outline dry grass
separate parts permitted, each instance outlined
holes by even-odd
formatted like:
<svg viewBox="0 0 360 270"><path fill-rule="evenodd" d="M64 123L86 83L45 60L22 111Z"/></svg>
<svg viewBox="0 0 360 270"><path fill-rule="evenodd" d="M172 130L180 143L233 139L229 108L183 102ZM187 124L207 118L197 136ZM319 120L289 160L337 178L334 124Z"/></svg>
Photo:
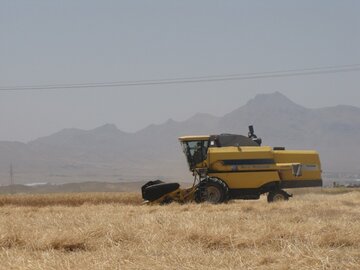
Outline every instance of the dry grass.
<svg viewBox="0 0 360 270"><path fill-rule="evenodd" d="M290 201L283 203L267 204L264 197L259 201L238 201L223 205L183 205L173 204L166 206L139 206L139 196L132 194L72 194L47 197L30 196L1 197L0 218L0 269L7 269L360 269L360 192L352 192L345 194L311 194L299 195ZM31 201L30 206L24 206L27 200ZM73 203L64 203L64 199L67 199ZM55 198L56 203L52 203L50 198Z"/></svg>
<svg viewBox="0 0 360 270"><path fill-rule="evenodd" d="M52 206L67 206L72 207L81 206L85 204L99 205L100 204L125 204L132 205L141 204L142 200L138 193L54 193L52 194L28 194L6 195L0 195L0 206L4 206L8 205L19 206L45 207Z"/></svg>

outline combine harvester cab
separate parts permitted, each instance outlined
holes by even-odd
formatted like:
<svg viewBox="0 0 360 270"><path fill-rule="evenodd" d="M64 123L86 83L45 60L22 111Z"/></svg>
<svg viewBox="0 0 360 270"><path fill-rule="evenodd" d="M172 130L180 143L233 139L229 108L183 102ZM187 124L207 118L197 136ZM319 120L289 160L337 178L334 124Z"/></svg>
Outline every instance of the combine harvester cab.
<svg viewBox="0 0 360 270"><path fill-rule="evenodd" d="M157 181L150 182L141 188L144 200L151 203L164 203L173 201L184 202L194 201L199 202L221 203L233 199L259 199L261 194L267 193L268 202L287 200L292 196L283 190L289 188L322 187L321 166L319 155L316 151L294 150L287 150L283 147L277 147L261 146L262 140L254 134L254 129L250 125L248 136L228 134L205 136L185 136L179 138L190 169L195 178L193 186L188 189L181 189L177 183L165 183Z"/></svg>

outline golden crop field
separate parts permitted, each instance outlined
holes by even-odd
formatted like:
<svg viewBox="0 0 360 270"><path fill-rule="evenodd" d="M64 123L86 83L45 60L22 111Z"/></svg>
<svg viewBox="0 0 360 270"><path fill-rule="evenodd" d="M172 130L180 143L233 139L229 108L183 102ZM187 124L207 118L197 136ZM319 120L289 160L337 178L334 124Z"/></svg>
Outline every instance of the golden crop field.
<svg viewBox="0 0 360 270"><path fill-rule="evenodd" d="M235 201L221 205L197 204L157 206L141 206L140 194L122 193L36 195L14 195L0 196L0 269L210 269L360 269L360 192L354 191L347 193L321 193L299 194L288 202L268 204L265 197L258 201Z"/></svg>

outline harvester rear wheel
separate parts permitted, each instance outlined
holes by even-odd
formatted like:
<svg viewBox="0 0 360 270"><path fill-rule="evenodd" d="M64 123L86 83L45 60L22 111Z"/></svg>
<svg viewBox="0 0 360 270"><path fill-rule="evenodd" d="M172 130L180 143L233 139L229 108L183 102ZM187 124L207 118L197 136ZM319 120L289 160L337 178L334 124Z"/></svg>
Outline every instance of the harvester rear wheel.
<svg viewBox="0 0 360 270"><path fill-rule="evenodd" d="M285 201L289 200L289 194L282 190L274 190L276 191L271 191L268 193L267 200L269 203L281 201Z"/></svg>
<svg viewBox="0 0 360 270"><path fill-rule="evenodd" d="M219 179L215 178L207 178L200 183L198 189L196 193L195 201L199 203L204 202L208 202L214 204L219 204L225 202L229 200L229 190L227 186L224 182Z"/></svg>

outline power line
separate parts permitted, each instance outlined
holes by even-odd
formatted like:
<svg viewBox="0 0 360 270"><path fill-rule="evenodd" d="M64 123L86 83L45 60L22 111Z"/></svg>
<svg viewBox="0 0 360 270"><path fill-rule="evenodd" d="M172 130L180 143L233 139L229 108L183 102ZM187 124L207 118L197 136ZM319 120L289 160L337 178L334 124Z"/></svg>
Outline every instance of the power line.
<svg viewBox="0 0 360 270"><path fill-rule="evenodd" d="M161 85L182 84L197 83L210 82L233 81L258 79L290 77L314 75L340 73L356 71L360 71L360 64L354 64L352 65L332 66L298 69L282 70L265 72L249 73L235 74L202 76L192 77L185 77L150 80L139 80L127 81L105 82L85 83L69 84L58 84L36 85L11 86L7 87L0 87L0 91L14 91L37 90L50 90L73 89L104 87L119 87L142 86Z"/></svg>

